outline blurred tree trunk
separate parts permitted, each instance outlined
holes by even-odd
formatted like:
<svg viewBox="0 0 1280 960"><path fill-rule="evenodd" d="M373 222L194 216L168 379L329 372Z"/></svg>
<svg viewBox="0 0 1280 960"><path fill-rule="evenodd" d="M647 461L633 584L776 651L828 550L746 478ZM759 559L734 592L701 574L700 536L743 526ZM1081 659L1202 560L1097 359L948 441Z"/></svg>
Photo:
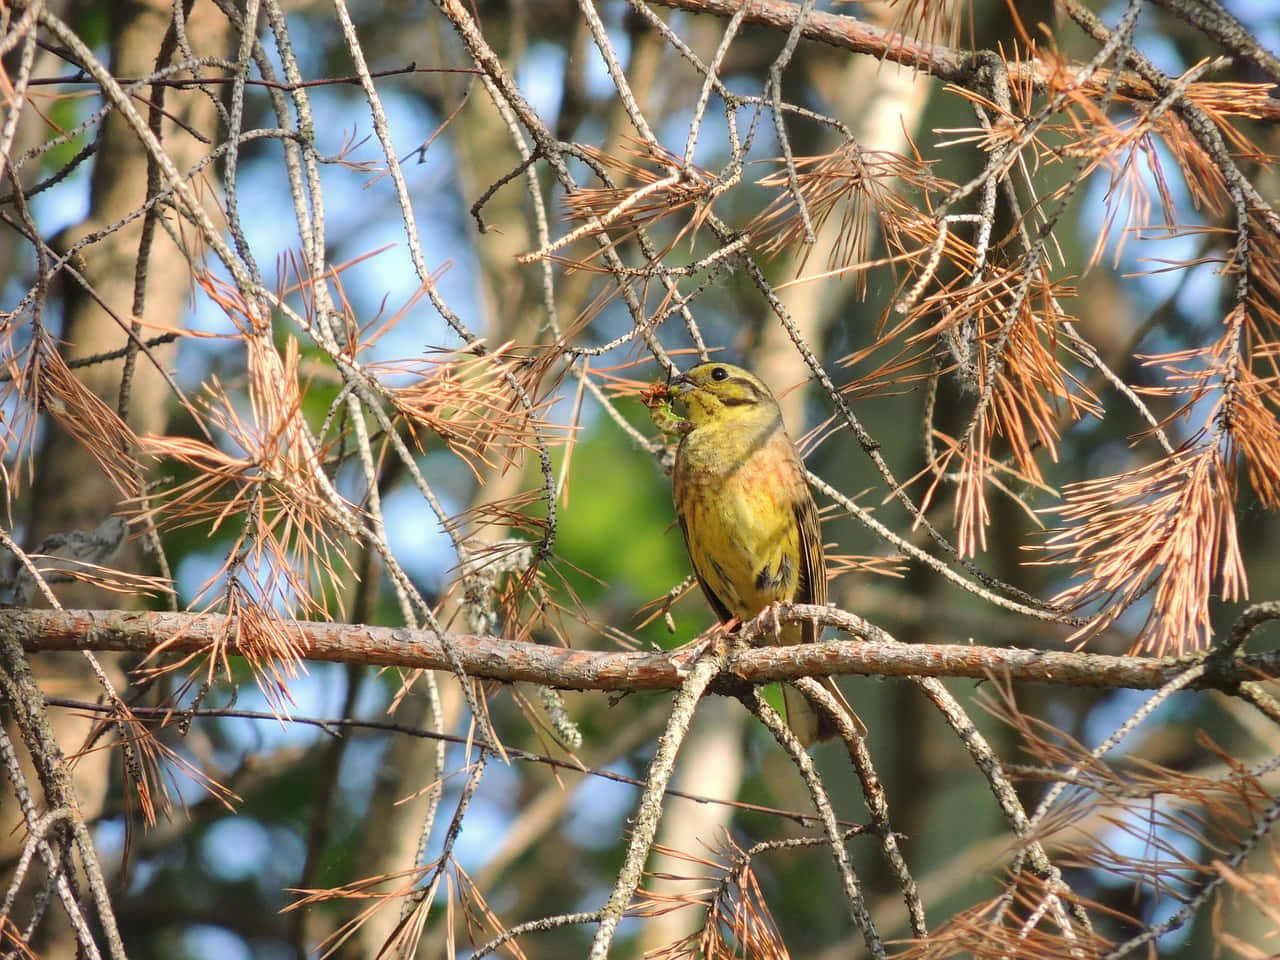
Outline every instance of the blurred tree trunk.
<svg viewBox="0 0 1280 960"><path fill-rule="evenodd" d="M534 343L545 316L539 288L532 282L534 271L513 269L514 257L537 246L529 227L528 194L523 174L492 195L481 214L495 228L475 238L474 247L480 266L480 286L476 294L484 315L462 319L491 346L507 342ZM414 865L432 798L426 787L438 777L435 742L421 738L395 737L379 769L369 811L369 821L387 825L381 843L362 848L355 875L367 877L399 872ZM458 194L467 206L521 162L511 143L511 133L479 78L462 77L453 82L442 80L441 112L446 116L465 95L466 101L454 121L468 135L447 140L453 148ZM528 13L526 3L516 0L506 23L496 16L483 19L487 39L508 63L523 42L522 24ZM472 506L504 500L523 488L523 470L488 470L475 488ZM400 919L396 911L381 911L360 926L358 956L377 956ZM456 730L466 703L452 674L437 675L445 732ZM394 719L408 725L431 727L429 702L422 690L415 690L401 702ZM440 20L431 19L429 46L442 63L451 59ZM455 621L460 606L460 586L456 584L437 611L442 624ZM453 813L442 803L433 820L438 829ZM488 530L483 539L496 542L506 534L503 530ZM468 215L464 229L475 227Z"/></svg>
<svg viewBox="0 0 1280 960"><path fill-rule="evenodd" d="M191 273L188 257L158 225L146 263L138 260L144 219L112 227L143 204L147 194L148 155L139 138L117 111L107 117L93 161L88 216L53 242L63 250L82 238L112 228L110 233L83 248L74 263L93 295L70 278L63 277L62 350L68 361L125 347L134 310L137 277L145 284L144 318L171 325L182 323ZM29 551L53 534L77 530L91 531L121 507L120 493L81 446L46 417L47 430L37 458L25 538ZM110 65L115 77L145 77L154 71L173 14L169 0L140 0L110 6ZM162 141L179 170L189 170L209 148L188 131L216 140L217 114L211 101L201 91L144 88L136 102L145 117L147 99L162 101L170 118L163 122ZM166 385L150 361L140 355L128 388L126 422L137 433L163 432L168 413ZM82 658L33 657L33 666L49 695L94 700L103 694L86 662ZM100 749L79 758L73 767L74 783L86 821L91 822L102 812L118 753ZM200 3L194 9L186 27L199 55L225 55L228 23L210 3ZM92 391L114 409L119 406L123 359L81 368L75 372ZM121 597L81 585L63 584L55 592L66 607L117 606ZM70 748L83 740L90 727L83 718L70 711L49 714L58 742ZM46 926L45 956L52 958L75 956L75 938L65 923ZM0 840L0 860L7 861L22 846L23 834L5 829ZM117 689L124 687L119 655L98 657ZM156 360L171 366L176 350L170 346L153 349ZM140 549L118 565L135 571L144 565ZM10 782L5 779L0 808L14 809ZM181 58L181 52L169 49L165 62Z"/></svg>

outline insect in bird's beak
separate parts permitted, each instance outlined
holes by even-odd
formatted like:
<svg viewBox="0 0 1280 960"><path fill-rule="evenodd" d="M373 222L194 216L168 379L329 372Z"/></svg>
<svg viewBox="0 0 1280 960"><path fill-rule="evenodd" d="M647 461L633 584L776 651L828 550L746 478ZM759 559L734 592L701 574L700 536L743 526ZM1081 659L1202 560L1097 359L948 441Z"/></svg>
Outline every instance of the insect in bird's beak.
<svg viewBox="0 0 1280 960"><path fill-rule="evenodd" d="M678 393L683 394L693 390L695 386L692 381L688 379L686 375L682 374L678 374L670 378L668 382L669 389L674 388Z"/></svg>

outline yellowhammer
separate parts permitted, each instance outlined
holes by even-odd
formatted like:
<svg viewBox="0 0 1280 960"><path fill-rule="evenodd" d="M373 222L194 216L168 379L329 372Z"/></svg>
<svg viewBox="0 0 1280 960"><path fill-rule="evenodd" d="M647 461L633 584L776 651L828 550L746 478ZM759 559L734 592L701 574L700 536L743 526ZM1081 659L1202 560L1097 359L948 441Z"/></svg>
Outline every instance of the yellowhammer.
<svg viewBox="0 0 1280 960"><path fill-rule="evenodd" d="M827 588L819 517L800 457L785 430L779 406L768 387L744 369L716 361L695 366L669 384L679 393L674 399L687 409L687 419L672 414L665 391L659 388L644 395L657 426L665 432L681 434L672 481L675 508L697 579L720 622L751 619L774 601L826 604ZM788 724L805 747L836 732L797 689L783 685ZM814 623L784 625L780 635L783 643L815 642L818 631ZM823 681L861 731L861 724L830 677Z"/></svg>

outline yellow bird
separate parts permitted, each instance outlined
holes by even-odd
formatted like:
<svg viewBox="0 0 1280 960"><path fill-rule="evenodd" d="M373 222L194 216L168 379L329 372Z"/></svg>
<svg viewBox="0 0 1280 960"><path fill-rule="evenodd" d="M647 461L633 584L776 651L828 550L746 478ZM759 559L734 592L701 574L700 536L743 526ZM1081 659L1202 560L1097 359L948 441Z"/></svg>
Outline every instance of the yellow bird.
<svg viewBox="0 0 1280 960"><path fill-rule="evenodd" d="M695 574L719 621L749 620L774 602L827 603L827 586L819 517L801 459L786 432L778 403L766 385L746 370L721 362L699 364L671 381L676 401L687 409L687 420L676 417L651 394L648 398L655 423L665 432L681 434L673 475L673 500ZM804 747L832 736L836 731L797 689L783 685L787 722ZM783 643L815 642L818 632L815 623L786 624L780 632ZM821 681L847 712L856 729L864 730L831 677Z"/></svg>

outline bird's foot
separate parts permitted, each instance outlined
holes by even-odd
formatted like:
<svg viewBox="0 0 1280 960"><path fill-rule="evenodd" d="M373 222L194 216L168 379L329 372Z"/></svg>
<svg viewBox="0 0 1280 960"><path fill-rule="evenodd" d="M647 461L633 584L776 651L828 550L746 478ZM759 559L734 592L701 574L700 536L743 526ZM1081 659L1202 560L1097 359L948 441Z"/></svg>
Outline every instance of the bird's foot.
<svg viewBox="0 0 1280 960"><path fill-rule="evenodd" d="M688 675L690 667L710 650L714 650L719 655L725 655L736 636L736 631L741 622L736 616L727 622L715 624L702 634L672 651L672 659L676 666L678 674L683 678Z"/></svg>
<svg viewBox="0 0 1280 960"><path fill-rule="evenodd" d="M773 641L774 645L782 645L784 641L782 637L781 604L779 601L773 601L766 607L764 612L770 628L773 634Z"/></svg>

